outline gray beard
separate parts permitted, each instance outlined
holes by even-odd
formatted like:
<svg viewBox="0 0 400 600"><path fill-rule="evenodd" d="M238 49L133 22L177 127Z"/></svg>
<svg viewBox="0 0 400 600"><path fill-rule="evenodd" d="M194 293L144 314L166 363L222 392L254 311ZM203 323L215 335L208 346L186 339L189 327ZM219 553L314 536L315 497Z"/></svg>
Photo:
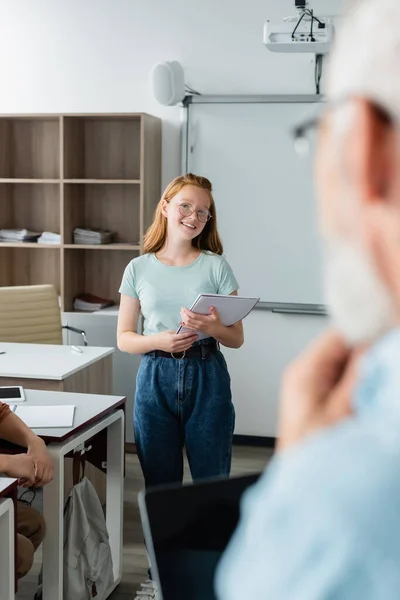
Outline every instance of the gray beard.
<svg viewBox="0 0 400 600"><path fill-rule="evenodd" d="M324 275L325 298L334 326L340 331L347 341L353 345L364 343L373 342L395 326L396 320L396 312L395 305L388 291L379 278L368 256L355 244L336 238L325 239L325 262Z"/></svg>

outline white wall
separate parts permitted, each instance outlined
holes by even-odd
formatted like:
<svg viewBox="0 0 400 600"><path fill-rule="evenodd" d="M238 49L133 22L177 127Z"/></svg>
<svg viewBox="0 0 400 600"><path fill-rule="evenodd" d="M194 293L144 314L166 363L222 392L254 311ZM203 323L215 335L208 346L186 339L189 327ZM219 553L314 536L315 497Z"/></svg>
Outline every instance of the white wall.
<svg viewBox="0 0 400 600"><path fill-rule="evenodd" d="M0 113L128 112L146 111L164 118L163 155L163 185L179 172L179 134L180 108L160 107L152 97L148 81L150 69L157 61L179 60L185 68L187 82L199 92L212 94L249 93L314 93L312 55L282 55L269 53L262 44L262 28L266 20L276 20L293 13L293 0L0 0L0 68L2 83L0 97ZM341 0L313 0L312 5L316 12L323 15L339 13Z"/></svg>

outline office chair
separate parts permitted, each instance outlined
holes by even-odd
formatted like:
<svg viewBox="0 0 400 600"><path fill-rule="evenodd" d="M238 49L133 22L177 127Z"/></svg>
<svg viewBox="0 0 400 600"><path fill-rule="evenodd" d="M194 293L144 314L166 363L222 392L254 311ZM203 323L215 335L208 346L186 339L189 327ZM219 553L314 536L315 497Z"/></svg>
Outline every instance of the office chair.
<svg viewBox="0 0 400 600"><path fill-rule="evenodd" d="M69 326L62 326L60 309L56 289L51 285L24 286L0 287L0 341L5 342L63 344L62 329L70 330L82 336L84 345L88 346L85 331Z"/></svg>

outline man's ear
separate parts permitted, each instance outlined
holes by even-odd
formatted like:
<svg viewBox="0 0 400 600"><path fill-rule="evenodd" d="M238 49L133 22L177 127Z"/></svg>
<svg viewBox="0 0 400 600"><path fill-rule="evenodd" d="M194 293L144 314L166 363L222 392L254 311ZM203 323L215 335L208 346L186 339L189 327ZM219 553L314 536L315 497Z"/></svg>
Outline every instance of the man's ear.
<svg viewBox="0 0 400 600"><path fill-rule="evenodd" d="M395 131L392 126L377 109L365 100L358 100L358 110L354 112L354 117L357 121L354 131L360 131L360 137L354 142L358 149L353 148L353 158L358 179L357 183L361 205L360 215L363 241L372 260L378 275L390 292L400 310L400 217L399 186L399 176L397 169L399 150Z"/></svg>
<svg viewBox="0 0 400 600"><path fill-rule="evenodd" d="M358 195L364 205L372 203L386 202L390 201L390 195L394 174L393 134L391 126L378 110L371 103L364 99L356 99L356 109L353 114L353 122L352 133L349 140L348 155L351 167L351 176L358 191Z"/></svg>
<svg viewBox="0 0 400 600"><path fill-rule="evenodd" d="M362 224L363 234L363 242L372 261L377 273L381 280L390 292L395 304L400 309L400 209L389 202L375 202L366 207L363 213L363 220Z"/></svg>

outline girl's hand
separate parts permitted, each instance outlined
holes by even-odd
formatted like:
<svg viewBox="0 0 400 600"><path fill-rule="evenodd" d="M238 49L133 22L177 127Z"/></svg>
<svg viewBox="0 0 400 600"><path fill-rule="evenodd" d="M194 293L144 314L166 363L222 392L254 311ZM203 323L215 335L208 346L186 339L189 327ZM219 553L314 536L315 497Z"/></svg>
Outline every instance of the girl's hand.
<svg viewBox="0 0 400 600"><path fill-rule="evenodd" d="M181 314L182 320L180 324L186 328L195 331L203 333L210 337L216 337L218 331L223 326L218 312L214 307L210 307L210 315L201 315L193 312L186 308L181 309Z"/></svg>
<svg viewBox="0 0 400 600"><path fill-rule="evenodd" d="M156 349L172 353L176 353L183 352L189 349L198 338L197 334L192 332L178 333L178 334L173 331L165 331L154 335L154 340Z"/></svg>

